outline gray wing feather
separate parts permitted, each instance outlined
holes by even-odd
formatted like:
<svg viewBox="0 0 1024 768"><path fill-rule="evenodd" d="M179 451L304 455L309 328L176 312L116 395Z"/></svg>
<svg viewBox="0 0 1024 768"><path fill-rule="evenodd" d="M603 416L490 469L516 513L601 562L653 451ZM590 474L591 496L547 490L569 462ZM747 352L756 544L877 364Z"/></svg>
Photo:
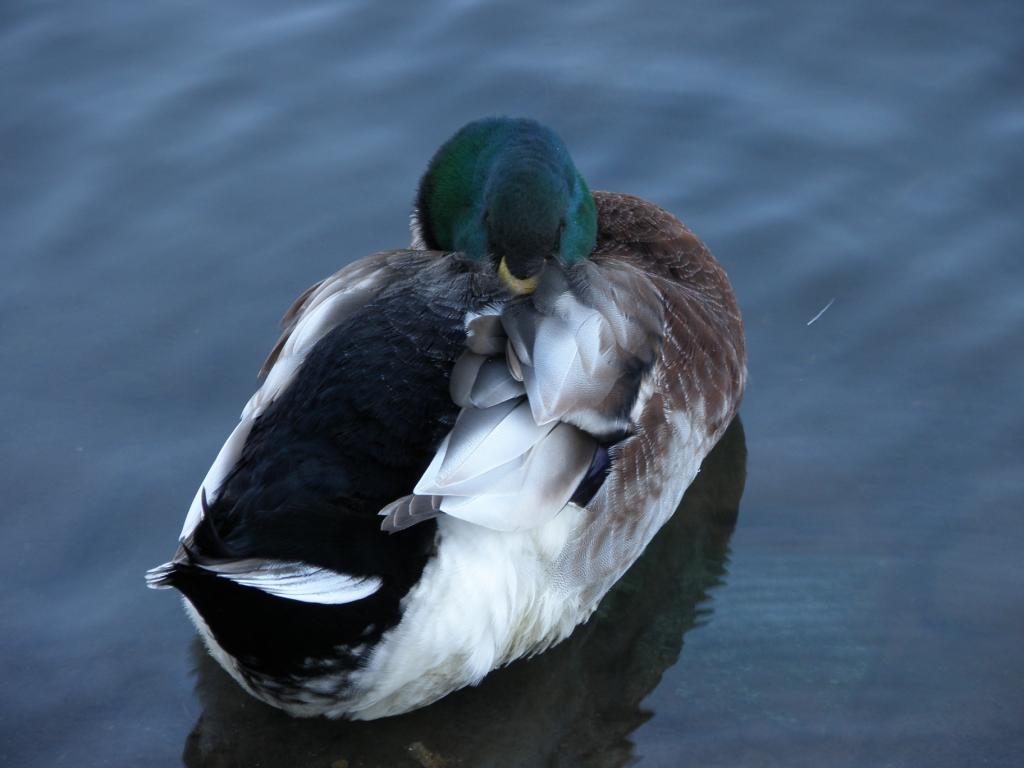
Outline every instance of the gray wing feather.
<svg viewBox="0 0 1024 768"><path fill-rule="evenodd" d="M659 323L657 299L643 293L646 283L621 287L598 271L576 284L600 281L598 288L584 295L575 290L564 272L548 269L536 293L525 300L516 300L490 314L473 316L467 320L467 351L456 364L451 375L451 397L463 410L414 489L414 493L383 509L385 530L397 530L441 513L497 530L510 531L543 525L565 508L588 469L598 444L596 436L623 430L639 386L639 373L652 357L658 341L650 330ZM630 314L619 302L626 289L639 291L639 299L649 305Z"/></svg>
<svg viewBox="0 0 1024 768"><path fill-rule="evenodd" d="M509 531L532 528L546 523L561 511L568 502L586 472L595 448L594 440L570 425L559 424L535 446L525 463L514 470L521 476L521 491L513 494L486 493L465 497L444 495L440 507L446 514L497 530Z"/></svg>
<svg viewBox="0 0 1024 768"><path fill-rule="evenodd" d="M526 394L524 386L514 378L506 362L500 359L490 359L485 362L479 370L477 378L470 395L470 399L473 405L478 408L486 408L522 396Z"/></svg>
<svg viewBox="0 0 1024 768"><path fill-rule="evenodd" d="M642 272L611 267L600 269L590 262L579 265L584 279L572 281L586 286L586 290L574 290L565 276L557 274L538 289L536 299L522 302L501 317L510 341L509 357L516 359L537 421L557 420L570 422L593 434L611 434L628 427L628 415L639 388L639 377L652 365L660 346L664 307L656 288Z"/></svg>
<svg viewBox="0 0 1024 768"><path fill-rule="evenodd" d="M505 334L501 326L501 318L496 314L486 314L472 317L467 324L467 336L466 345L469 350L480 355L489 356L497 355L502 353L505 341Z"/></svg>
<svg viewBox="0 0 1024 768"><path fill-rule="evenodd" d="M541 440L552 429L553 425L537 425L533 420L528 403L521 401L508 401L489 408L466 408L460 414L452 431L442 460L432 486L417 485L416 492L443 493L446 487L482 474L522 456Z"/></svg>
<svg viewBox="0 0 1024 768"><path fill-rule="evenodd" d="M449 381L450 395L453 402L461 407L467 406L470 401L470 394L476 382L476 379L482 365L486 362L486 357L468 350L459 357L454 366Z"/></svg>
<svg viewBox="0 0 1024 768"><path fill-rule="evenodd" d="M382 522L381 529L386 532L391 533L403 530L423 521L436 517L439 511L441 497L431 496L408 495L399 499L385 507L380 513L386 519Z"/></svg>

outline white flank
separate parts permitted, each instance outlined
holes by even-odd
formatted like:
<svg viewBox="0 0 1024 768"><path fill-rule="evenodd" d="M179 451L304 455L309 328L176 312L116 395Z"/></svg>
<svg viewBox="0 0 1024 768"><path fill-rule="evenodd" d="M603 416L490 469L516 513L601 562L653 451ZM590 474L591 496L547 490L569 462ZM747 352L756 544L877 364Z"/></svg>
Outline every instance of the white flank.
<svg viewBox="0 0 1024 768"><path fill-rule="evenodd" d="M565 638L577 624L588 617L594 606L581 606L552 573L553 564L577 530L586 512L571 504L553 520L538 528L513 533L500 532L446 516L438 518L438 553L424 571L422 578L403 600L403 621L385 634L366 667L352 678L361 694L324 714L369 719L395 714L432 702L457 688L478 683L492 669L527 654L536 653Z"/></svg>
<svg viewBox="0 0 1024 768"><path fill-rule="evenodd" d="M587 620L603 596L640 554L673 512L718 435L710 436L703 427L703 408L696 403L698 427L682 414L672 415L673 449L668 452L661 495L651 499L629 535L607 536L609 488L604 486L586 510L569 502L558 515L538 527L517 531L498 531L445 515L438 517L438 550L417 584L403 600L403 621L384 635L367 666L352 678L358 693L324 712L327 716L372 719L398 714L430 703L459 688L479 683L490 670L547 648L568 636L576 625Z"/></svg>

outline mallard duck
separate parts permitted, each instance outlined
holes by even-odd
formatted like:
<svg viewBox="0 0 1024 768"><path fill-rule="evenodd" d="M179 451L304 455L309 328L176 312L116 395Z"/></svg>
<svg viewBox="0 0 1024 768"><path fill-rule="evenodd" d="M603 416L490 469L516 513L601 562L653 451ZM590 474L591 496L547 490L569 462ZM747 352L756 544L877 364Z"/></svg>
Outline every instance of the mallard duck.
<svg viewBox="0 0 1024 768"><path fill-rule="evenodd" d="M246 406L191 503L174 559L146 574L150 587L176 587L212 656L252 695L293 715L371 719L410 711L482 679L493 669L556 644L587 618L674 511L705 457L737 413L746 378L743 325L728 279L706 247L671 214L635 196L589 190L560 137L532 119L493 118L466 124L435 153L420 183L411 220L412 246L359 260L304 292L284 315L282 334L263 367L264 382Z"/></svg>

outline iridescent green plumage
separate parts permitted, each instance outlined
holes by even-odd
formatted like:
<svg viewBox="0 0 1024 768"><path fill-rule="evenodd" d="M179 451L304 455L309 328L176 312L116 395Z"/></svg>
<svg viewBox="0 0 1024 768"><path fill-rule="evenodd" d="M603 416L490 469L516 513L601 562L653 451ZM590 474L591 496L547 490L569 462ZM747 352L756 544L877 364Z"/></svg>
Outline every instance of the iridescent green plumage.
<svg viewBox="0 0 1024 768"><path fill-rule="evenodd" d="M512 275L520 279L536 274L546 259L557 259L567 266L588 257L596 242L597 222L593 197L560 138L551 129L527 119L491 118L469 123L444 144L434 156L421 183L417 199L417 214L425 245L438 250L461 251L474 258L504 258Z"/></svg>

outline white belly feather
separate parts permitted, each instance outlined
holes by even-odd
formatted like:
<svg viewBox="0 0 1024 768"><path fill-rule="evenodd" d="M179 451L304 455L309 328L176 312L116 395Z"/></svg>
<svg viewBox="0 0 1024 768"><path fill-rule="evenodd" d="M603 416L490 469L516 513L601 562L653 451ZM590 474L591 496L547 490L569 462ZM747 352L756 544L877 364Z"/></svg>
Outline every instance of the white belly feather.
<svg viewBox="0 0 1024 768"><path fill-rule="evenodd" d="M435 700L462 686L478 684L489 671L524 655L535 653L565 638L576 625L587 618L595 606L578 604L569 585L554 577L554 565L578 533L587 513L573 503L542 527L516 532L497 531L444 515L438 519L438 552L426 567L418 584L404 597L402 622L384 635L366 668L352 679L361 690L357 698L326 714L368 719L399 713Z"/></svg>
<svg viewBox="0 0 1024 768"><path fill-rule="evenodd" d="M579 623L587 620L605 594L637 558L674 511L718 435L709 436L703 428L692 429L684 416L676 415L675 441L678 452L671 454L661 495L635 514L631 536L600 538L606 545L594 546L604 522L607 487L601 490L586 510L570 502L556 517L540 527L515 532L499 531L447 516L438 517L438 551L403 602L403 618L398 625L384 635L366 668L353 677L359 695L326 714L365 720L396 714L430 703L459 688L479 683L490 671L523 656L535 654L566 638Z"/></svg>

